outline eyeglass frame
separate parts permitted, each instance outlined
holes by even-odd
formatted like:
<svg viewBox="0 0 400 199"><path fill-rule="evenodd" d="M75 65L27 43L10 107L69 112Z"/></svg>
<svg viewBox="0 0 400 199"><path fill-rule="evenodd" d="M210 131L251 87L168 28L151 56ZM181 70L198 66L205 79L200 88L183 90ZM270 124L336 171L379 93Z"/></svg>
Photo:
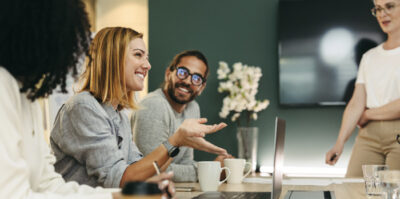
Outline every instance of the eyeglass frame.
<svg viewBox="0 0 400 199"><path fill-rule="evenodd" d="M191 83L196 86L200 86L206 82L206 78L204 78L201 74L197 73L190 73L189 69L183 66L181 66L174 68L176 69L176 73L175 73L178 79L183 80L184 80L190 76L191 76ZM183 78L181 78L178 74L180 69L182 69L186 71L187 72L187 76ZM194 83L193 76L198 76L201 80L202 82L201 83L197 85Z"/></svg>
<svg viewBox="0 0 400 199"><path fill-rule="evenodd" d="M377 8L376 6L371 9L371 14L375 17L377 17L378 12L381 13L382 11L386 13L387 14L393 13L392 12L396 7L400 5L400 4L393 2L389 2L385 4L384 7L379 7Z"/></svg>

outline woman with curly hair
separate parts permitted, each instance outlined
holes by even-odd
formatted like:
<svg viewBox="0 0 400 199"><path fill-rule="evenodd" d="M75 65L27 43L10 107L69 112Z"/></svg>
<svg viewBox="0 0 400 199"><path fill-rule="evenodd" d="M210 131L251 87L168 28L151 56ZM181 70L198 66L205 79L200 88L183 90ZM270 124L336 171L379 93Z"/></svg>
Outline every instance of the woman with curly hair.
<svg viewBox="0 0 400 199"><path fill-rule="evenodd" d="M126 108L137 109L133 96L134 92L142 90L144 86L144 79L151 67L148 58L148 52L141 34L129 28L115 27L102 29L98 32L93 40L89 53L91 60L86 67L83 77L83 87L81 91L66 102L57 114L51 134L51 145L57 159L55 166L56 170L61 173L67 181L71 180L92 186L120 187L129 181L142 181L156 174L153 164L155 160L164 170L171 162L173 157L179 153L179 147L186 146L209 152L220 154L227 154L225 149L220 148L208 142L203 138L205 134L212 133L224 128L226 124L222 123L215 125L205 125L206 119L186 119L169 139L144 157L132 140L132 132L129 120L125 113L120 111Z"/></svg>
<svg viewBox="0 0 400 199"><path fill-rule="evenodd" d="M79 0L37 0L33 1L21 0L0 0L0 91L1 95L0 104L0 119L1 123L0 138L0 198L38 198L42 199L49 198L81 198L85 199L92 198L119 198L119 193L111 195L111 191L100 188L94 188L73 182L66 183L61 176L55 172L53 164L55 160L44 140L42 114L37 99L48 96L59 84L64 92L66 91L66 75L70 72L76 74L76 64L88 50L90 39L89 23L84 8L84 4ZM163 173L160 178L167 176Z"/></svg>

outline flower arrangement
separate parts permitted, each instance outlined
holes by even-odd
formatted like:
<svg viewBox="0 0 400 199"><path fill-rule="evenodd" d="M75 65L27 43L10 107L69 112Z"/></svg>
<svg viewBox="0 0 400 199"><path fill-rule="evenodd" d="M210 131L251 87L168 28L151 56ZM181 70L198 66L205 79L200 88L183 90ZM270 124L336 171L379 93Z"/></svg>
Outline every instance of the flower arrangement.
<svg viewBox="0 0 400 199"><path fill-rule="evenodd" d="M233 114L231 118L233 122L237 121L240 127L240 124L238 119L243 111L247 113L247 127L251 119L257 120L257 114L258 112L267 108L269 104L269 100L264 100L262 101L254 99L258 91L259 81L262 75L260 67L243 65L241 62L234 63L232 72L227 63L223 61L219 61L219 67L217 71L218 79L224 81L221 81L218 88L218 92L222 93L227 92L228 94L223 100L223 105L221 111L218 115L222 118L227 118L231 111Z"/></svg>

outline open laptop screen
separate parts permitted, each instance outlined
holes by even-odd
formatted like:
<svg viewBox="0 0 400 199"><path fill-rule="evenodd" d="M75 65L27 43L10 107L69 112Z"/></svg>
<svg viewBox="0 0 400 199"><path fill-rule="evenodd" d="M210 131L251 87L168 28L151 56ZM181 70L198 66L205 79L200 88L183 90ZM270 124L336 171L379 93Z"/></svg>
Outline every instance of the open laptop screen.
<svg viewBox="0 0 400 199"><path fill-rule="evenodd" d="M274 144L275 148L274 161L273 181L272 194L272 199L278 199L281 193L282 189L283 172L284 152L285 129L285 120L276 117L275 126L275 137Z"/></svg>

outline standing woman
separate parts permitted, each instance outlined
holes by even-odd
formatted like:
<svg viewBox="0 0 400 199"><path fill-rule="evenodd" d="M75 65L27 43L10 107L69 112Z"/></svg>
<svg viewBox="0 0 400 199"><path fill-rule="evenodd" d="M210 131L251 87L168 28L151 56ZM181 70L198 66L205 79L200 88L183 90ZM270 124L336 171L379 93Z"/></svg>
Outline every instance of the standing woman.
<svg viewBox="0 0 400 199"><path fill-rule="evenodd" d="M173 157L179 153L178 147L186 146L218 154L227 154L226 150L213 145L203 138L205 134L215 132L225 127L224 122L217 125L205 125L206 119L189 119L184 121L175 134L166 141L144 157L132 140L132 132L129 120L122 110L126 108L137 109L134 98L134 92L142 90L144 86L144 79L151 67L148 58L148 52L141 34L129 28L117 27L100 29L93 40L89 53L90 60L83 75L83 86L80 92L75 95L64 104L57 115L51 135L50 141L57 160L55 165L56 169L68 181L72 180L92 186L121 187L128 181L142 181L156 174L153 164L154 160L164 169L169 165Z"/></svg>
<svg viewBox="0 0 400 199"><path fill-rule="evenodd" d="M45 141L41 108L36 99L50 95L55 87L60 85L62 90L65 91L67 73L72 72L76 74L76 66L80 57L86 54L90 41L89 23L84 8L84 4L79 0L0 0L0 92L1 96L0 105L0 198L37 199L55 199L62 198L85 199L94 198L92 199L112 198L111 191L102 189L94 189L88 186L81 186L74 182L66 183L60 175L54 171L53 163L55 159Z"/></svg>
<svg viewBox="0 0 400 199"><path fill-rule="evenodd" d="M383 43L364 54L361 62L353 95L344 112L341 126L338 138L334 146L326 155L326 163L332 165L336 163L342 152L345 143L348 139L357 125L360 129L352 153L348 167L346 177L363 177L361 166L365 164L388 164L390 169L400 169L400 144L397 143L396 137L400 129L400 0L374 0L374 7L371 12L376 18L383 32L387 33L387 40Z"/></svg>

